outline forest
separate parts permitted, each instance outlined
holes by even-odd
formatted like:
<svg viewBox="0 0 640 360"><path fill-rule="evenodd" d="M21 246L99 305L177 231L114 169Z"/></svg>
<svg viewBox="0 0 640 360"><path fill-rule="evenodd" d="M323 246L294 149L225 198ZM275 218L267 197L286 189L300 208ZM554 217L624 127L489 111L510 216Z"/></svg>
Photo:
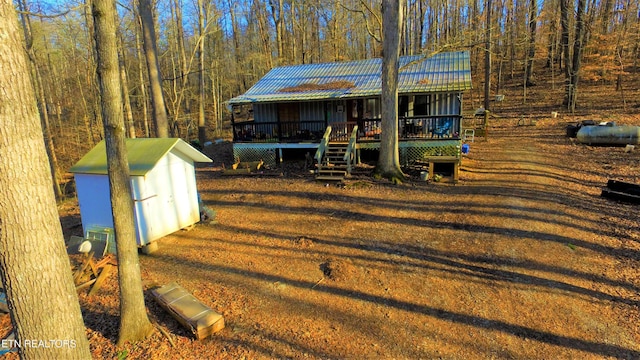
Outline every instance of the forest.
<svg viewBox="0 0 640 360"><path fill-rule="evenodd" d="M638 311L638 220L632 205L602 199L601 186L612 179L638 180L639 153L630 143L624 148L579 144L564 135L567 124L587 116L638 123L638 60L640 56L640 10L638 0L565 0L512 2L326 0L150 1L35 2L0 0L0 275L10 315L0 317L0 334L5 340L15 336L14 358L41 358L44 351L54 358L425 358L639 358ZM312 181L309 166L282 168L282 173L229 179L223 161L198 169L198 200L214 208L210 220L164 237L159 252L138 258L125 137L179 137L198 146L208 140L230 140L230 111L227 100L246 91L269 70L277 66L363 59L389 55L400 33L400 54L429 56L454 49L470 53L474 88L462 106L469 119L480 106L496 113L492 126L464 157L460 186L425 181L385 182L368 174L334 185ZM107 154L109 190L118 258L99 261L117 268L117 278L104 268L99 275L91 252L70 255L61 238L84 236L69 167L103 138ZM159 285L178 281L201 302L224 315L224 330L206 342L194 337L151 300ZM383 93L387 120L396 115L394 96ZM230 141L216 141L203 152L230 151ZM26 339L35 339L57 345L44 350ZM85 270L95 278L76 286ZM95 279L95 286L87 294L82 287ZM69 265L80 270L68 277Z"/></svg>
<svg viewBox="0 0 640 360"><path fill-rule="evenodd" d="M380 57L382 50L381 2L370 0L246 0L235 1L126 0L117 2L118 18L118 46L125 115L129 136L156 137L150 100L154 88L145 59L145 53L153 52L159 66L159 79L171 135L190 141L198 138L198 129L205 129L207 138L226 138L229 113L225 101L244 92L274 66L339 61ZM630 73L637 72L640 55L640 16L638 0L533 0L523 1L407 0L403 8L401 32L401 55L421 54L427 56L443 51L464 49L471 52L474 89L473 97L499 95L505 79L522 83L522 104L527 102L527 88L536 85L536 74L550 74L567 88L566 93L579 92L577 80L614 87L621 92ZM57 183L63 184L57 196L64 194L65 171L103 137L90 0L80 2L71 0L43 1L16 0L16 5L24 32L45 135ZM564 105L575 112L575 99L565 95ZM145 48L149 39L153 40L155 47Z"/></svg>

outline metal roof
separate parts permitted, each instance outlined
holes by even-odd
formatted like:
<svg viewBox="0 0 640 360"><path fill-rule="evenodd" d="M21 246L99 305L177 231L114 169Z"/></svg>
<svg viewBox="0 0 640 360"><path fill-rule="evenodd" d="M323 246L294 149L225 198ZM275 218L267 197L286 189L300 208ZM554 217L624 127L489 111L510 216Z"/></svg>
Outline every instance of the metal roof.
<svg viewBox="0 0 640 360"><path fill-rule="evenodd" d="M175 148L175 149L195 162L212 162L212 160L187 143L178 138L138 138L134 139L126 139L130 175L135 176L143 176L153 169L160 159ZM108 174L107 168L106 147L104 140L99 143L91 150L69 170L73 173L98 174Z"/></svg>
<svg viewBox="0 0 640 360"><path fill-rule="evenodd" d="M298 65L278 67L271 70L244 94L229 100L229 104L315 100L349 98L381 95L381 74L382 58L355 61ZM398 94L442 92L462 91L471 89L471 78L470 55L468 51L439 53L427 58L418 55L400 57L399 61ZM352 83L356 86L348 89L312 90L290 92L281 90L307 84L325 84L339 81Z"/></svg>

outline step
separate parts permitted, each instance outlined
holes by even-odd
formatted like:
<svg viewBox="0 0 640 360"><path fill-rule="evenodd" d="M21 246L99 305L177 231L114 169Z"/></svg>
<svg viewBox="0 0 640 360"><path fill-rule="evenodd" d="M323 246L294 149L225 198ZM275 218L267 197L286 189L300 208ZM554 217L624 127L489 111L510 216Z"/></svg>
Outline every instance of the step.
<svg viewBox="0 0 640 360"><path fill-rule="evenodd" d="M317 172L318 175L342 175L342 176L346 175L346 171L340 170L332 170L322 169Z"/></svg>
<svg viewBox="0 0 640 360"><path fill-rule="evenodd" d="M332 176L318 175L320 176L316 176L316 181L342 181L344 180L344 176Z"/></svg>
<svg viewBox="0 0 640 360"><path fill-rule="evenodd" d="M325 151L325 156L334 156L345 157L343 156L347 153L345 152L337 152L327 151L326 153Z"/></svg>
<svg viewBox="0 0 640 360"><path fill-rule="evenodd" d="M346 164L341 165L339 164L333 164L331 165L322 165L317 169L322 170L337 170L344 171L346 172L348 168Z"/></svg>

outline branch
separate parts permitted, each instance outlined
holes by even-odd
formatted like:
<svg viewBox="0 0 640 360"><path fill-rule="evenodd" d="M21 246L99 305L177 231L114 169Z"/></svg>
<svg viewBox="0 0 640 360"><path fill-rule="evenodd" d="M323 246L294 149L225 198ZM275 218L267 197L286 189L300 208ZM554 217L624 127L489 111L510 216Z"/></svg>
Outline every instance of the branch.
<svg viewBox="0 0 640 360"><path fill-rule="evenodd" d="M64 16L73 11L79 10L87 6L87 5L83 4L75 7L70 8L60 13L51 15L43 14L39 13L35 13L28 11L19 10L17 11L19 14L33 16L41 18L46 18L50 19Z"/></svg>
<svg viewBox="0 0 640 360"><path fill-rule="evenodd" d="M350 12L359 13L364 17L366 29L368 33L373 39L379 43L383 42L382 41L379 35L375 34L370 27L366 14L363 10L358 10L349 8L340 2L339 5L344 9ZM381 29L381 21L379 17L375 14L363 0L360 0L361 3L370 14L374 17L378 24Z"/></svg>
<svg viewBox="0 0 640 360"><path fill-rule="evenodd" d="M483 41L479 42L466 44L461 43L445 44L427 54L424 54L417 59L406 64L398 69L401 70L418 63L426 59L451 48L470 48L480 44L484 44L484 42Z"/></svg>

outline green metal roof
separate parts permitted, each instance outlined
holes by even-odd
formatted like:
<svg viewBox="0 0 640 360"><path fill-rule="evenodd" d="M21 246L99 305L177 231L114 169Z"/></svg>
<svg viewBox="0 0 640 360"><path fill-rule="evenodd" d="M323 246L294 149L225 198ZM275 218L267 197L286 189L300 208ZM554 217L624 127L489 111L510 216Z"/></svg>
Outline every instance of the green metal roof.
<svg viewBox="0 0 640 360"><path fill-rule="evenodd" d="M137 138L135 139L126 139L126 143L130 170L130 175L137 176L143 176L153 169L161 158L174 149L196 162L212 162L212 160L187 143L178 138ZM108 174L107 169L106 146L104 140L99 143L71 168L70 172L74 173L97 174Z"/></svg>
<svg viewBox="0 0 640 360"><path fill-rule="evenodd" d="M229 100L229 104L296 101L351 98L381 95L381 74L382 58L341 62L287 66L274 68L244 94ZM399 61L398 94L444 92L457 92L471 89L471 76L470 55L468 51L439 53L427 58L418 55L401 57ZM347 89L311 90L293 92L281 90L306 84L325 84L338 81L352 83L356 86Z"/></svg>

